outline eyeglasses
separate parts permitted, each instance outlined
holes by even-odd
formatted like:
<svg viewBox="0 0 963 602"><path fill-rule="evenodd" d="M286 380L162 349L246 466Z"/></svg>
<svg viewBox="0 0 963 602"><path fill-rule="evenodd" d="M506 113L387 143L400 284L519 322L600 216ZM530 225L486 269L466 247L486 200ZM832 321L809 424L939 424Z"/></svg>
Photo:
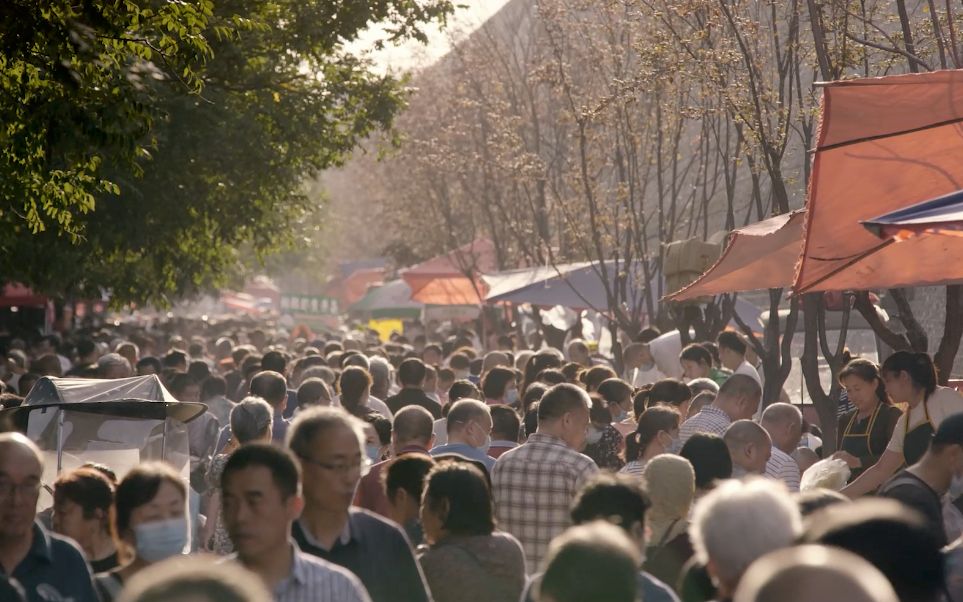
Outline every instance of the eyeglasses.
<svg viewBox="0 0 963 602"><path fill-rule="evenodd" d="M362 477L368 473L372 463L370 459L365 456L355 462L345 462L331 463L318 461L299 454L298 457L303 461L317 466L326 470L340 474L347 474L357 471Z"/></svg>
<svg viewBox="0 0 963 602"><path fill-rule="evenodd" d="M2 481L0 484L0 499L10 499L17 493L26 498L38 495L43 483L39 481L32 483L15 484L7 481Z"/></svg>

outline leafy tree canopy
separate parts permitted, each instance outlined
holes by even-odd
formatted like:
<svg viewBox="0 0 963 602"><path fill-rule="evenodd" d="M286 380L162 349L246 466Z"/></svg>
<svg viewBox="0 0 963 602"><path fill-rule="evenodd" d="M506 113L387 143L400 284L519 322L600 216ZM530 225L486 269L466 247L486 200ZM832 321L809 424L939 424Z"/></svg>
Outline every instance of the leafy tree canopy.
<svg viewBox="0 0 963 602"><path fill-rule="evenodd" d="M290 242L311 208L304 191L305 178L343 161L359 141L373 131L388 129L405 102L402 81L375 72L369 63L344 48L372 23L386 23L387 40L423 39L425 23L444 20L454 7L449 0L178 0L12 0L0 7L0 116L3 126L0 144L0 276L55 294L93 294L107 289L117 301L161 301L223 283L238 273L240 247L261 256Z"/></svg>

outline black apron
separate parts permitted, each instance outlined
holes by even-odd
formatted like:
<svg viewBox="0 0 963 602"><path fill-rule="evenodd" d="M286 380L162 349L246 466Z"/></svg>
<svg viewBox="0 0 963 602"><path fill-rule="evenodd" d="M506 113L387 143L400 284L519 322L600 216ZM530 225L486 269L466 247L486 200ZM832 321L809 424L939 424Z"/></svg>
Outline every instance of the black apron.
<svg viewBox="0 0 963 602"><path fill-rule="evenodd" d="M857 458L863 458L867 456L877 455L871 447L870 438L876 421L884 404L877 402L877 406L869 418L864 432L854 432L853 429L856 423L858 415L858 411L854 412L842 435L841 449L847 452ZM852 469L852 474L851 479L855 478L870 466L861 466L860 468Z"/></svg>
<svg viewBox="0 0 963 602"><path fill-rule="evenodd" d="M925 420L911 430L909 426L911 410L907 410L906 415L903 448L903 456L906 466L910 466L918 462L926 452L928 448L935 431L929 415L926 400L923 400L923 407Z"/></svg>

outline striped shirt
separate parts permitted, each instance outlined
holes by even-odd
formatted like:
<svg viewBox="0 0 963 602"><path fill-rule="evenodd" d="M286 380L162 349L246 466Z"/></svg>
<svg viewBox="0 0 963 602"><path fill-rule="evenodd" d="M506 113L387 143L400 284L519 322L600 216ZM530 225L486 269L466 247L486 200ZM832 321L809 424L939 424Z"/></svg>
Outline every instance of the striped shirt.
<svg viewBox="0 0 963 602"><path fill-rule="evenodd" d="M798 464L792 457L776 447L772 447L771 455L769 460L766 465L765 476L777 480L782 480L791 492L798 492L800 487L800 473Z"/></svg>
<svg viewBox="0 0 963 602"><path fill-rule="evenodd" d="M700 412L683 422L680 428L680 434L678 442L679 449L690 438L697 433L707 433L722 436L728 428L732 422L731 418L723 410L711 404L702 408Z"/></svg>
<svg viewBox="0 0 963 602"><path fill-rule="evenodd" d="M572 449L562 439L543 433L536 432L522 445L503 454L496 462L492 474L493 490L498 526L513 535L522 543L527 560L528 571L535 572L541 570L540 564L552 539L571 525L570 507L575 495L588 480L598 472L598 467L590 458Z"/></svg>
<svg viewBox="0 0 963 602"><path fill-rule="evenodd" d="M618 472L622 474L627 474L632 476L641 477L643 473L646 463L639 460L635 460L630 462L629 462L622 468Z"/></svg>
<svg viewBox="0 0 963 602"><path fill-rule="evenodd" d="M290 575L276 584L273 590L273 598L275 602L372 602L367 592L358 578L348 570L305 553L292 543L293 561ZM236 554L230 558L237 560Z"/></svg>

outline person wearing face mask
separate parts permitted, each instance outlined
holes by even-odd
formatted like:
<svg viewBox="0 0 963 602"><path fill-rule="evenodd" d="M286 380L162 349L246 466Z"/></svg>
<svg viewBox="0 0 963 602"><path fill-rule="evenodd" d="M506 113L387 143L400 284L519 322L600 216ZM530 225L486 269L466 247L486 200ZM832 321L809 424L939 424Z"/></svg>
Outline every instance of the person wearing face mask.
<svg viewBox="0 0 963 602"><path fill-rule="evenodd" d="M628 463L618 472L641 477L645 466L651 459L672 449L675 441L679 437L680 415L673 407L660 405L651 407L643 412L639 418L637 429L626 438L625 457Z"/></svg>
<svg viewBox="0 0 963 602"><path fill-rule="evenodd" d="M586 444L583 453L593 459L600 468L619 471L624 464L621 455L626 442L616 427L612 424L613 416L608 403L599 395L593 393L590 414L590 422L586 438Z"/></svg>
<svg viewBox="0 0 963 602"><path fill-rule="evenodd" d="M611 378L602 382L599 386L597 392L607 403L612 416L612 424L624 438L634 432L637 424L632 414L634 389L624 380L617 378Z"/></svg>
<svg viewBox="0 0 963 602"><path fill-rule="evenodd" d="M372 464L380 462L387 457L390 452L392 429L392 425L391 421L377 413L371 413L361 417L365 424L365 434L366 438L365 447L365 452Z"/></svg>
<svg viewBox="0 0 963 602"><path fill-rule="evenodd" d="M141 464L131 470L117 486L114 503L113 529L119 545L127 560L121 567L109 572L95 575L95 584L103 602L112 602L132 576L152 564L183 553L189 543L186 510L186 486L179 474L167 464L151 462Z"/></svg>
<svg viewBox="0 0 963 602"><path fill-rule="evenodd" d="M454 403L448 413L447 422L448 443L430 450L430 454L436 458L448 455L458 455L479 463L483 464L490 474L496 461L487 454L491 441L491 432L493 424L489 406L482 402L469 399L464 399Z"/></svg>
<svg viewBox="0 0 963 602"><path fill-rule="evenodd" d="M879 495L897 500L919 511L925 518L930 529L942 546L947 545L947 538L944 526L942 497L951 491L959 492L963 486L963 413L957 413L943 420L933 436L927 450L919 461L896 475L880 489Z"/></svg>
<svg viewBox="0 0 963 602"><path fill-rule="evenodd" d="M487 372L483 378L481 384L481 389L485 398L485 402L489 405L517 405L519 400L518 389L516 383L516 376L513 369L500 366L496 366Z"/></svg>

